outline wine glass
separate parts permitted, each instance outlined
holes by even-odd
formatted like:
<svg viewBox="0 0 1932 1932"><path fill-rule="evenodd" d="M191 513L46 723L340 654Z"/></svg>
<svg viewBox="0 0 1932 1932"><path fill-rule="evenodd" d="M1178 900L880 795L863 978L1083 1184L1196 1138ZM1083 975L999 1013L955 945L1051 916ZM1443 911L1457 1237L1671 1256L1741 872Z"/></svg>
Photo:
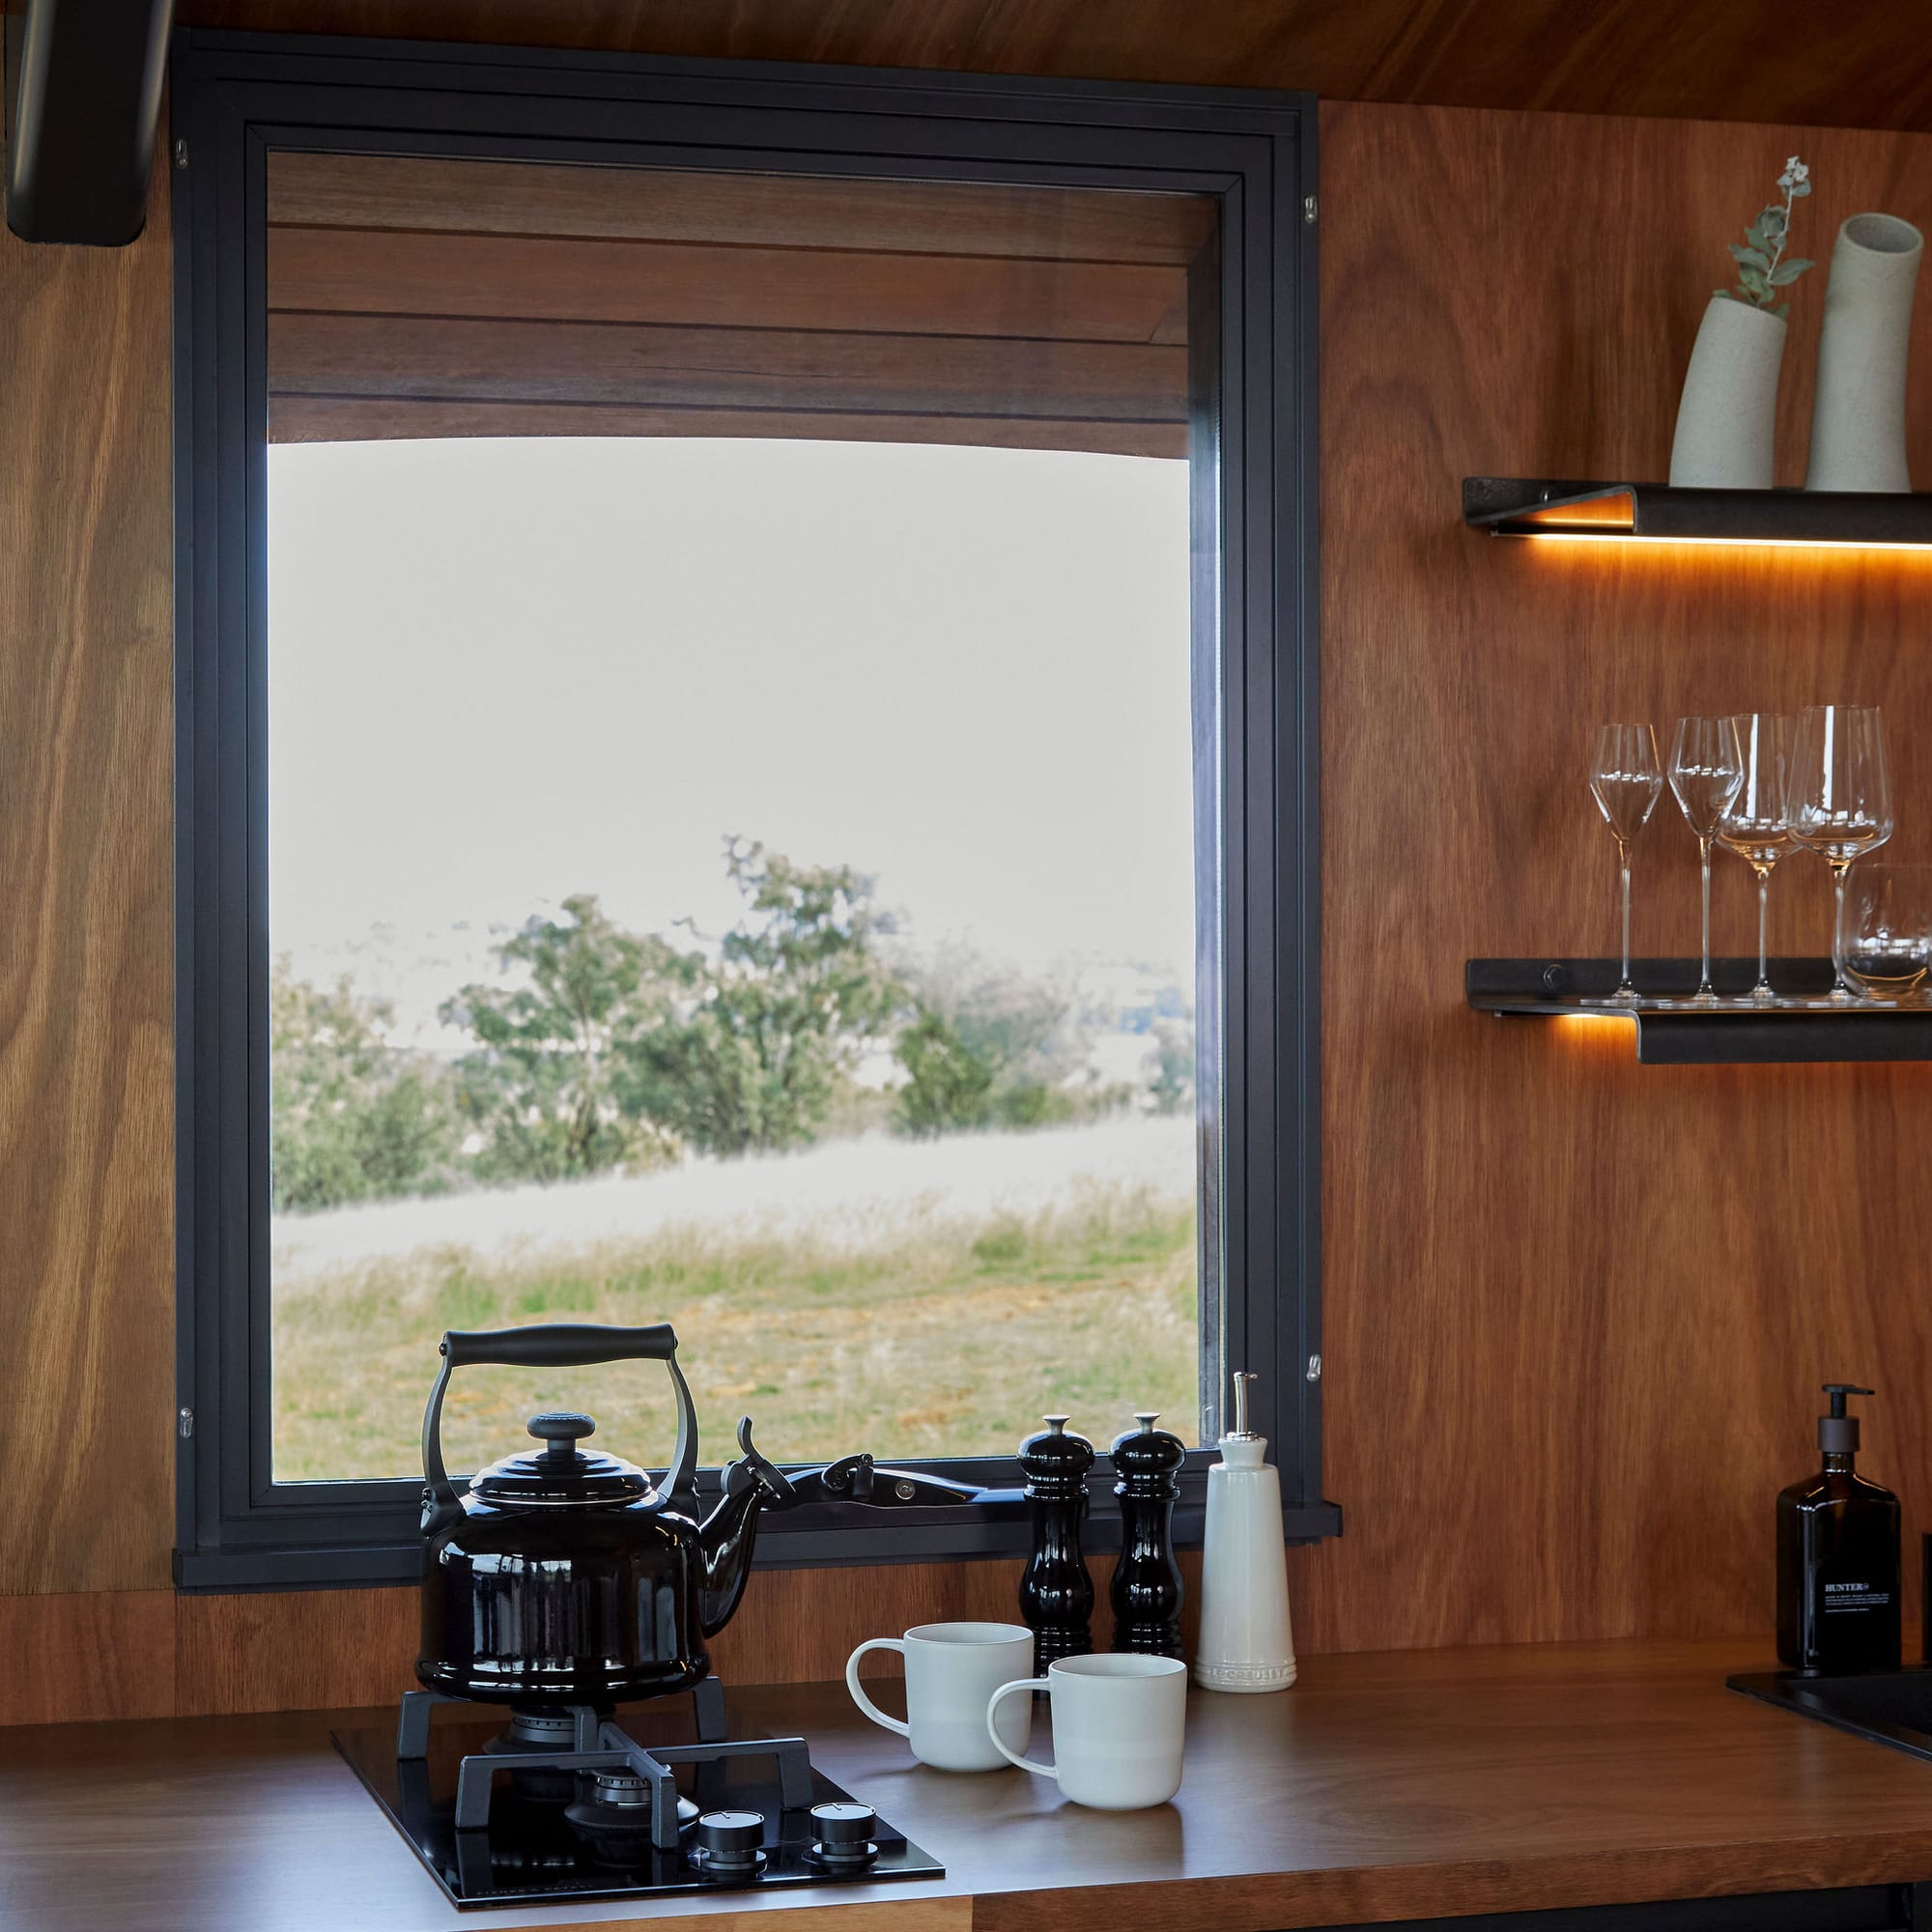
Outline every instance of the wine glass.
<svg viewBox="0 0 1932 1932"><path fill-rule="evenodd" d="M1839 973L1868 998L1892 1004L1912 996L1932 967L1932 868L1917 866L1873 865L1861 867L1847 878L1834 935L1833 959Z"/></svg>
<svg viewBox="0 0 1932 1932"><path fill-rule="evenodd" d="M1794 717L1776 714L1742 714L1730 719L1743 762L1743 784L1718 822L1719 840L1745 860L1756 875L1758 894L1758 977L1750 997L1761 1005L1776 998L1767 971L1768 885L1775 865L1791 844L1791 836L1786 820L1788 784L1796 724Z"/></svg>
<svg viewBox="0 0 1932 1932"><path fill-rule="evenodd" d="M1744 769L1737 732L1730 717L1685 717L1677 722L1668 772L1670 787L1687 821L1698 838L1701 864L1701 969L1695 1003L1713 1005L1717 998L1711 980L1711 854L1719 822L1744 784Z"/></svg>
<svg viewBox="0 0 1932 1932"><path fill-rule="evenodd" d="M1663 783L1653 727L1647 724L1605 724L1597 731L1589 788L1617 844L1621 885L1622 933L1622 974L1612 1001L1633 1004L1638 998L1631 975L1631 845L1649 819Z"/></svg>
<svg viewBox="0 0 1932 1932"><path fill-rule="evenodd" d="M1835 883L1834 965L1836 924L1843 921L1847 872L1858 858L1888 840L1894 827L1882 716L1877 707L1832 705L1808 707L1801 714L1794 749L1786 817L1794 841L1826 859ZM1841 970L1836 973L1831 998L1836 1003L1853 998Z"/></svg>

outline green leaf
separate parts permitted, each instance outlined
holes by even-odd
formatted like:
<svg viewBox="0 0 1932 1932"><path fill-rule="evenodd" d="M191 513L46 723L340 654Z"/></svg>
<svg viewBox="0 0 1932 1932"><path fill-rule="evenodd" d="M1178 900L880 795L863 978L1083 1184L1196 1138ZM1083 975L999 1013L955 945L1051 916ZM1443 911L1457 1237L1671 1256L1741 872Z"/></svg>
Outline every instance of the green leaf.
<svg viewBox="0 0 1932 1932"><path fill-rule="evenodd" d="M1769 270L1771 264L1768 255L1758 248L1732 243L1728 244L1728 250L1740 264L1747 264L1760 270Z"/></svg>
<svg viewBox="0 0 1932 1932"><path fill-rule="evenodd" d="M1747 242L1751 247L1763 249L1769 245L1770 239L1761 220L1753 223L1746 232Z"/></svg>
<svg viewBox="0 0 1932 1932"><path fill-rule="evenodd" d="M1771 311L1779 321L1788 319L1790 308L1790 303L1786 301L1778 304Z"/></svg>
<svg viewBox="0 0 1932 1932"><path fill-rule="evenodd" d="M1744 264L1739 270L1739 279L1742 285L1753 295L1762 298L1770 285L1764 271Z"/></svg>
<svg viewBox="0 0 1932 1932"><path fill-rule="evenodd" d="M1808 259L1795 258L1782 263L1770 274L1770 282L1772 287L1782 287L1794 281L1814 264Z"/></svg>
<svg viewBox="0 0 1932 1932"><path fill-rule="evenodd" d="M1807 182L1795 185L1791 191L1794 199L1808 196L1812 191L1810 184Z"/></svg>

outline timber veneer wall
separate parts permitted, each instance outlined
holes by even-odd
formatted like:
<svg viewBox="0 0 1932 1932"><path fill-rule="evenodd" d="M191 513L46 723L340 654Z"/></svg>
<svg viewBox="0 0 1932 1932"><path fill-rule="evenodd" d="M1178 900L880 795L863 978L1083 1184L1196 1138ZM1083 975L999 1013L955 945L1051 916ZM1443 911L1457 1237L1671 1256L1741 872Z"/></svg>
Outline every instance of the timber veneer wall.
<svg viewBox="0 0 1932 1932"><path fill-rule="evenodd" d="M1348 1512L1343 1540L1292 1556L1303 1651L1632 1634L1755 1634L1770 1622L1771 1496L1810 1463L1810 1387L1828 1375L1875 1380L1866 1461L1904 1493L1909 1534L1932 1519L1932 1436L1921 1405L1932 1321L1921 1288L1931 1067L1637 1068L1623 1032L1492 1021L1462 1009L1461 963L1469 953L1605 949L1612 939L1610 850L1581 782L1589 728L1605 717L1859 696L1888 705L1898 758L1902 856L1932 856L1932 559L1795 554L1577 551L1481 539L1459 526L1462 474L1662 475L1684 356L1723 251L1794 149L1815 167L1802 245L1823 262L1840 217L1871 206L1932 221L1932 138L1343 104L1323 110L1324 1187L1328 1491ZM358 1701L403 1687L413 1629L406 1591L175 1600L165 1589L171 1523L167 296L165 210L143 241L115 256L0 247L0 310L7 318L0 515L4 1044L7 1241L0 1253L0 1447L14 1483L0 1527L0 1651L17 1660L0 1714L13 1720ZM719 1658L736 1679L831 1675L856 1636L1010 1603L1012 1564L759 1574ZM1665 801L1638 858L1638 947L1695 946L1694 860ZM1823 271L1798 286L1780 436L1784 481L1799 479ZM1816 950L1825 919L1822 884L1804 860L1775 883L1778 946ZM1932 297L1915 343L1914 461L1932 483ZM1742 867L1721 862L1718 943L1746 949L1751 913Z"/></svg>

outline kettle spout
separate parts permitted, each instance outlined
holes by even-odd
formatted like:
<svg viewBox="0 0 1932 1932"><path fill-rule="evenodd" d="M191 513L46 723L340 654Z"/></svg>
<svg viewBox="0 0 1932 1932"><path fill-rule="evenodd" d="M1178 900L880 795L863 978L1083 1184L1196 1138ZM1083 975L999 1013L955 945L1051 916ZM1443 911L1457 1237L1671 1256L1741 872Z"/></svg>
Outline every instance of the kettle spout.
<svg viewBox="0 0 1932 1932"><path fill-rule="evenodd" d="M737 1434L742 1459L725 1470L725 1494L698 1530L699 1577L698 1613L701 1635L707 1639L722 1631L736 1611L748 1580L761 1508L787 1509L800 1499L786 1476L763 1458L753 1445L750 1417L740 1419Z"/></svg>

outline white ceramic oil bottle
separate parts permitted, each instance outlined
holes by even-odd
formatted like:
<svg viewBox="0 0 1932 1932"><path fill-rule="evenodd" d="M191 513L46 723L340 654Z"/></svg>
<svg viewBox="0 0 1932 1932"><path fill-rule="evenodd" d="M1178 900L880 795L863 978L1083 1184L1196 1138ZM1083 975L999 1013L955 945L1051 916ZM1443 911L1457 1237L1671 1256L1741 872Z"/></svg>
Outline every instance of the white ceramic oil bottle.
<svg viewBox="0 0 1932 1932"><path fill-rule="evenodd" d="M1218 1442L1222 1461L1208 1471L1199 1640L1193 1672L1196 1684L1214 1690L1256 1693L1285 1690L1295 1681L1296 1671L1290 1618L1279 1472L1264 1461L1265 1439L1249 1429L1251 1373L1234 1375L1232 1429Z"/></svg>

